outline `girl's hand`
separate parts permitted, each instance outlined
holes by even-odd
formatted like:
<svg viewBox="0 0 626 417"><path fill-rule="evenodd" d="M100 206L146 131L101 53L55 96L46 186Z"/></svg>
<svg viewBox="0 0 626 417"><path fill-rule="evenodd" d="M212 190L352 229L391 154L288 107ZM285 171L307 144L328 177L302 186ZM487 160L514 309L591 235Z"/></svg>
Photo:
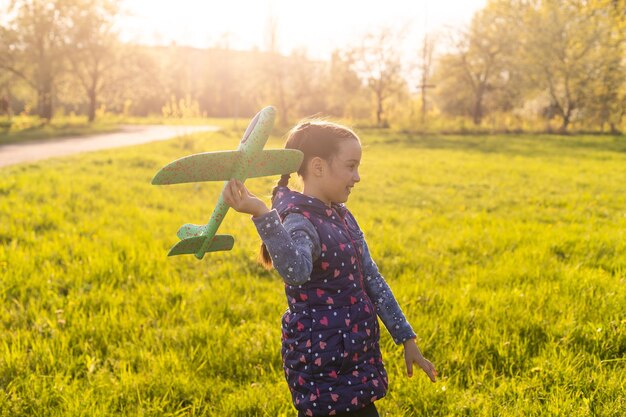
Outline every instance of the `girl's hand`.
<svg viewBox="0 0 626 417"><path fill-rule="evenodd" d="M409 378L413 376L413 363L417 363L420 367L428 376L432 382L436 382L437 373L435 368L433 364L423 356L416 344L413 338L404 342L405 352L405 360L407 368L407 374Z"/></svg>
<svg viewBox="0 0 626 417"><path fill-rule="evenodd" d="M245 186L239 180L231 179L223 190L222 195L224 200L230 207L239 212L243 213L247 213L257 217L270 211L265 204L265 203L249 192Z"/></svg>

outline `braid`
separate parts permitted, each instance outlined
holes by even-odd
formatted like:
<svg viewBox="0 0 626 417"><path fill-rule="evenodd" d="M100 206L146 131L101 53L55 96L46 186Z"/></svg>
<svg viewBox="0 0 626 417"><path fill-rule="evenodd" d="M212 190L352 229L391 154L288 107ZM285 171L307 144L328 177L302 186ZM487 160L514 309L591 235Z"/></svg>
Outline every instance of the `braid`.
<svg viewBox="0 0 626 417"><path fill-rule="evenodd" d="M272 263L271 257L269 253L265 244L261 242L261 246L259 256L259 260L262 265L267 269L271 269L273 264ZM282 175L278 181L276 186L272 189L272 201L273 201L277 192L279 187L286 187L290 178L290 174L288 173Z"/></svg>
<svg viewBox="0 0 626 417"><path fill-rule="evenodd" d="M279 187L286 187L290 178L290 174L288 172L287 174L283 174L278 181L276 186L273 188L272 193L272 202L273 200Z"/></svg>

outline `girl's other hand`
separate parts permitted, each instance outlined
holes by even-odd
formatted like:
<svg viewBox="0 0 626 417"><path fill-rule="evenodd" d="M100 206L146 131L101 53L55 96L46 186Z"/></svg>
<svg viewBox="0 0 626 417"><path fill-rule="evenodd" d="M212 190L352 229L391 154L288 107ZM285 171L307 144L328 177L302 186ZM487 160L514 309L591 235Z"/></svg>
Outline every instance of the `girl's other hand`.
<svg viewBox="0 0 626 417"><path fill-rule="evenodd" d="M413 363L418 364L422 370L426 373L432 382L436 382L437 373L435 368L433 364L423 356L421 352L415 343L414 339L410 339L404 343L405 351L405 360L407 368L407 374L409 378L413 376Z"/></svg>
<svg viewBox="0 0 626 417"><path fill-rule="evenodd" d="M231 179L223 190L222 195L224 200L230 207L239 212L251 214L252 216L257 217L270 211L265 204L265 203L249 192L242 182L238 180Z"/></svg>

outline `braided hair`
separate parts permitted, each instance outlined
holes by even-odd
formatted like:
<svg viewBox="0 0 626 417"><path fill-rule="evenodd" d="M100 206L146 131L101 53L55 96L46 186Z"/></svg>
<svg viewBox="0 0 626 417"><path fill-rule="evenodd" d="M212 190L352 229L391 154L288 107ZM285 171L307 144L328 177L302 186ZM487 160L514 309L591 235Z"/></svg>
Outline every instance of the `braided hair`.
<svg viewBox="0 0 626 417"><path fill-rule="evenodd" d="M317 119L301 121L288 132L285 144L285 149L296 149L303 152L304 157L297 174L304 179L307 173L308 162L315 157L319 157L330 162L338 152L340 143L345 140L354 139L361 142L355 132L347 127L334 123ZM267 269L272 269L272 264L271 257L264 243L262 242L259 259L260 263ZM291 174L283 174L272 191L272 203L276 195L279 187L287 187Z"/></svg>

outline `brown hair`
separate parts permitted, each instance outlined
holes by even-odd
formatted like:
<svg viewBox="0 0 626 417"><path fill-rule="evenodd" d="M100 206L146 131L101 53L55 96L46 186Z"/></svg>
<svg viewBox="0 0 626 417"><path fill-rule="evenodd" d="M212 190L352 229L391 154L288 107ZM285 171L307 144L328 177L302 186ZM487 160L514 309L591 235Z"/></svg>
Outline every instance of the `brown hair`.
<svg viewBox="0 0 626 417"><path fill-rule="evenodd" d="M300 167L297 172L300 177L304 178L307 174L306 170L309 162L315 157L319 157L327 161L331 161L334 156L338 153L340 144L343 140L350 139L355 139L360 142L358 136L350 129L344 126L334 123L318 119L301 121L288 132L285 144L285 149L296 149L303 152L304 157ZM264 243L262 242L259 259L260 263L267 269L272 269L272 264L271 257ZM272 191L272 202L274 199L279 186L286 187L290 178L290 174L283 174Z"/></svg>

